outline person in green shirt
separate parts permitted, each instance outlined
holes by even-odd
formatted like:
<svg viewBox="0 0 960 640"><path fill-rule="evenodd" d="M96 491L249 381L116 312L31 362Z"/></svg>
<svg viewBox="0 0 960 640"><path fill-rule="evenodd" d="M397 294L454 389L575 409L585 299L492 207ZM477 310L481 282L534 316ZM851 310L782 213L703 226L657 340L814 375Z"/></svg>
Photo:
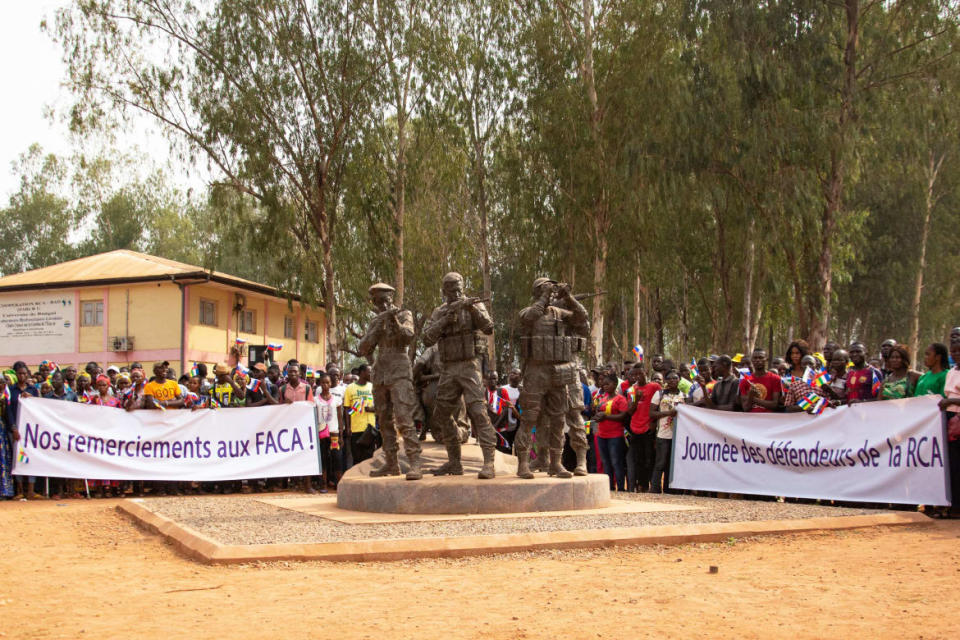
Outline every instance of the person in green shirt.
<svg viewBox="0 0 960 640"><path fill-rule="evenodd" d="M946 346L941 343L931 343L924 352L924 363L928 370L917 381L913 394L915 397L926 395L939 395L943 397L947 371L949 367L948 352Z"/></svg>
<svg viewBox="0 0 960 640"><path fill-rule="evenodd" d="M910 397L920 376L919 372L909 370L910 361L908 349L903 345L895 344L887 350L887 356L883 359L888 371L882 383L878 398L882 400L897 399Z"/></svg>

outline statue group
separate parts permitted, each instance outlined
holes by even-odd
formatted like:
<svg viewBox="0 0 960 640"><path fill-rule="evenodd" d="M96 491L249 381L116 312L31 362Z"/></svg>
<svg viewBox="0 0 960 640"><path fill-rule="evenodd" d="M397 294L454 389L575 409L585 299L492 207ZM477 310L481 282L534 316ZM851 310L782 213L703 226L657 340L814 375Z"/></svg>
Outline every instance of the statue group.
<svg viewBox="0 0 960 640"><path fill-rule="evenodd" d="M581 415L584 407L578 372L580 354L585 351L590 328L587 312L567 285L541 276L533 282L533 302L520 312L522 376L523 387L517 404L522 408L514 449L518 459L517 476L532 480L530 456L534 427L549 456L548 473L561 479L586 474L587 439ZM463 276L450 272L441 279L443 303L433 310L422 331L424 345L431 350L430 358L439 360L436 396L430 422L440 427L448 461L432 472L436 475L462 475L460 430L454 415L464 407L484 457L478 479L495 478L494 461L497 436L487 414L480 357L486 352L486 337L493 332L493 321L482 299L465 296ZM384 463L371 471L371 477L400 475L398 434L402 437L409 466L406 480L421 479L421 450L413 420L417 402L408 348L414 337L413 314L394 305L394 288L379 282L368 289L376 314L359 344L358 353L372 360L374 404L383 441ZM570 441L578 462L572 473L561 465L565 422L570 428Z"/></svg>

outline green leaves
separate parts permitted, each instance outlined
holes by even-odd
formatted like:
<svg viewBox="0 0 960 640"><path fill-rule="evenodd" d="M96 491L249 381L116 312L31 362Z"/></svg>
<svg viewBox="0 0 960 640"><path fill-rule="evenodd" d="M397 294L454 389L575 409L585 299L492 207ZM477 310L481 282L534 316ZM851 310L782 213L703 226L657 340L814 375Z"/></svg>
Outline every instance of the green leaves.
<svg viewBox="0 0 960 640"><path fill-rule="evenodd" d="M125 119L143 113L163 128L185 161L206 163L215 176L208 203L177 207L138 183L74 205L57 200L57 166L33 170L10 209L24 212L22 226L5 230L13 266L79 249L56 238L62 216L99 221L82 248L134 245L164 252L201 252L202 259L327 303L340 338L365 319L369 281L404 279L405 303L422 317L437 299L437 282L446 269L461 270L474 292L490 280L501 370L511 364L517 310L526 304L532 277L546 273L609 292L594 313L606 359L636 340L652 346L659 336L671 352L742 351L749 335L808 336L829 311L834 319L831 338L905 331L926 194L930 154L944 158L935 185L927 292L950 288L959 257L949 238L957 223L956 105L956 8L944 0L893 3L805 0L663 3L608 0L586 2L389 0L383 2L274 0L137 2L130 0L81 0L59 14L51 30L62 45L76 102L69 117L77 133L123 125ZM922 333L932 338L957 311L951 296L924 295ZM851 33L850 15L856 15L855 57L844 57ZM257 260L244 259L248 246L268 247ZM17 254L12 238L27 235L31 244ZM631 308L638 276L641 282L640 311ZM632 334L636 312L641 316L639 337Z"/></svg>

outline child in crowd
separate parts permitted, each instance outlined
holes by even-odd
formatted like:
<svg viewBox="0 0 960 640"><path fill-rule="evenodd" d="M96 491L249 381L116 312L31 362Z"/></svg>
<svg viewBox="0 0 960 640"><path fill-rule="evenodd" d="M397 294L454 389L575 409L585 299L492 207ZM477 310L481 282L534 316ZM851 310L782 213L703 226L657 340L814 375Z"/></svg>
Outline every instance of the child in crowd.
<svg viewBox="0 0 960 640"><path fill-rule="evenodd" d="M337 414L339 406L338 398L330 393L331 379L327 373L321 372L319 376L319 391L314 398L318 409L318 439L321 455L321 472L320 493L327 493L331 467L331 434L339 431ZM312 487L308 487L308 493L315 493Z"/></svg>
<svg viewBox="0 0 960 640"><path fill-rule="evenodd" d="M111 385L109 377L101 374L97 376L96 383L96 394L90 398L89 404L105 407L116 408L121 408L121 402L119 398L111 394ZM115 480L90 480L88 485L96 490L96 497L103 498L110 492L115 497L121 496L120 487L120 482Z"/></svg>

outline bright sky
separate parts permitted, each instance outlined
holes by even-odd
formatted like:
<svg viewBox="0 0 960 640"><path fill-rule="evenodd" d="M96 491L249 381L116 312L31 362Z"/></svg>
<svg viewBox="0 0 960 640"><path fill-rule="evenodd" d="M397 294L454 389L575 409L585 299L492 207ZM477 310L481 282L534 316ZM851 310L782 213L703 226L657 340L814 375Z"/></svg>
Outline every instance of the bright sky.
<svg viewBox="0 0 960 640"><path fill-rule="evenodd" d="M6 206L9 197L19 186L18 178L12 173L12 164L34 142L39 143L46 152L68 155L74 150L67 127L61 120L70 103L69 91L61 85L66 77L59 48L46 33L41 32L40 23L46 17L52 23L56 9L68 5L70 0L0 0L0 58L4 61L0 68L0 84L4 89L4 97L0 102L0 207ZM119 142L129 152L134 147L151 157L158 167L166 169L174 183L184 182L168 165L167 142L145 123L137 132L126 135ZM47 109L54 109L54 121L45 116Z"/></svg>

